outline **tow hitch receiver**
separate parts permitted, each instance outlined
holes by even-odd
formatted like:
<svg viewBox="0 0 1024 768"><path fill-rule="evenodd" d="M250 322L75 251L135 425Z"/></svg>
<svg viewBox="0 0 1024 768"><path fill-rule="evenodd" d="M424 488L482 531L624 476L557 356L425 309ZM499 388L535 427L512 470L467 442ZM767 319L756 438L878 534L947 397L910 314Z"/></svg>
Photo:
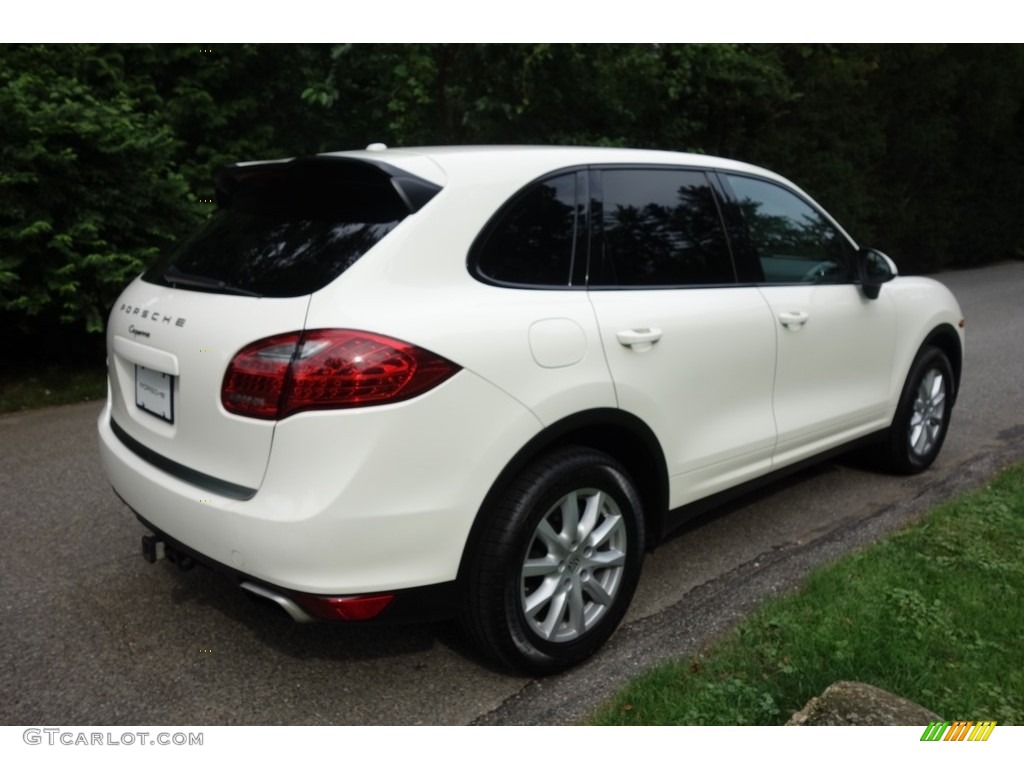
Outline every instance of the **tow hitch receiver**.
<svg viewBox="0 0 1024 768"><path fill-rule="evenodd" d="M165 558L166 554L166 548L164 542L159 540L155 535L142 535L142 554L145 560L150 563L154 563Z"/></svg>
<svg viewBox="0 0 1024 768"><path fill-rule="evenodd" d="M165 559L183 571L189 570L195 566L196 562L192 557L168 546L154 534L142 535L142 552L144 559L150 563Z"/></svg>

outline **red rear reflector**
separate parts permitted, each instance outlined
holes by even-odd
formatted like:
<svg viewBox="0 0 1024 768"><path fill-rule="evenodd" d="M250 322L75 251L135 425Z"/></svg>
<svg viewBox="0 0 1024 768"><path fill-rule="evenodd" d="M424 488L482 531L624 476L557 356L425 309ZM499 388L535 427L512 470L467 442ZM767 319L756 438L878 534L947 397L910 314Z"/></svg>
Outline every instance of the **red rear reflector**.
<svg viewBox="0 0 1024 768"><path fill-rule="evenodd" d="M349 408L397 402L412 398L433 388L461 369L454 363L413 345L381 335L349 330L322 329L301 333L297 332L266 338L249 345L236 354L226 372L222 387L222 405L230 412L249 417L275 420L304 410Z"/></svg>
<svg viewBox="0 0 1024 768"><path fill-rule="evenodd" d="M310 614L324 620L362 621L371 619L379 615L394 599L394 594L384 594L367 596L347 597L332 597L303 594L295 596L295 600Z"/></svg>

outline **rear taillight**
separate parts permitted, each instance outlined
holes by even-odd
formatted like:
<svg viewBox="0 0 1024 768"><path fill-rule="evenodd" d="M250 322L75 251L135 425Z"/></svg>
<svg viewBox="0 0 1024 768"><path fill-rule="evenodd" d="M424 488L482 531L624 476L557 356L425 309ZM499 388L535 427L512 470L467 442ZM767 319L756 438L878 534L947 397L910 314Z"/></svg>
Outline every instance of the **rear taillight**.
<svg viewBox="0 0 1024 768"><path fill-rule="evenodd" d="M436 386L460 370L459 366L426 350L392 338L360 331L328 329L289 333L263 339L247 346L238 352L229 365L222 384L221 402L229 412L254 418L276 420L304 410L349 408L397 402L417 396Z"/></svg>

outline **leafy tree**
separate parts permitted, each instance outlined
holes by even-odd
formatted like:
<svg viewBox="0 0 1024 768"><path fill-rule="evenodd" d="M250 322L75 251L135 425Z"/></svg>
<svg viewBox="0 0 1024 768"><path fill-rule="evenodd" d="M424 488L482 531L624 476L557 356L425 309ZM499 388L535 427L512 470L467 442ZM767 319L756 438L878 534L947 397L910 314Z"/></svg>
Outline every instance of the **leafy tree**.
<svg viewBox="0 0 1024 768"><path fill-rule="evenodd" d="M158 114L140 109L138 97L125 87L121 54L113 50L78 45L57 47L31 46L0 49L0 155L3 159L0 175L0 310L21 320L53 313L63 321L83 323L88 330L102 330L108 297L139 270L139 266L190 219L187 184L173 162L176 145L174 134Z"/></svg>
<svg viewBox="0 0 1024 768"><path fill-rule="evenodd" d="M452 45L342 45L88 45L0 47L0 303L0 321L27 340L63 327L78 341L100 329L116 293L156 251L168 247L211 211L211 170L224 163L361 147L374 140L394 145L477 143L579 144L648 147L704 152L751 161L789 176L829 208L858 240L890 251L906 273L1024 255L1024 143L1024 47L1003 45ZM38 354L39 345L25 342L21 348Z"/></svg>
<svg viewBox="0 0 1024 768"><path fill-rule="evenodd" d="M112 300L152 256L194 227L211 209L210 173L217 165L255 157L287 156L331 148L329 125L301 97L302 83L324 70L330 57L327 47L269 46L141 46L69 45L0 47L0 185L0 319L22 331L22 340L63 323L93 332L102 330Z"/></svg>

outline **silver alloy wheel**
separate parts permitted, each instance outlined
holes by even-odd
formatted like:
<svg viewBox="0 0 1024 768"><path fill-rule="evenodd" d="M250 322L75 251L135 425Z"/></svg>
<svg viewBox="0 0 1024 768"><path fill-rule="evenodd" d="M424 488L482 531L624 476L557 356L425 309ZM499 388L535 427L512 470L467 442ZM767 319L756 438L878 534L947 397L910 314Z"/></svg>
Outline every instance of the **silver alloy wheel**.
<svg viewBox="0 0 1024 768"><path fill-rule="evenodd" d="M931 367L922 378L917 391L908 430L909 444L912 452L918 456L926 456L933 448L940 437L944 426L946 391L945 378L940 370Z"/></svg>
<svg viewBox="0 0 1024 768"><path fill-rule="evenodd" d="M527 624L535 634L550 642L568 642L578 639L594 626L614 603L623 579L628 539L625 521L617 502L606 492L591 488L569 492L551 507L538 524L526 552L521 573L521 605Z"/></svg>

